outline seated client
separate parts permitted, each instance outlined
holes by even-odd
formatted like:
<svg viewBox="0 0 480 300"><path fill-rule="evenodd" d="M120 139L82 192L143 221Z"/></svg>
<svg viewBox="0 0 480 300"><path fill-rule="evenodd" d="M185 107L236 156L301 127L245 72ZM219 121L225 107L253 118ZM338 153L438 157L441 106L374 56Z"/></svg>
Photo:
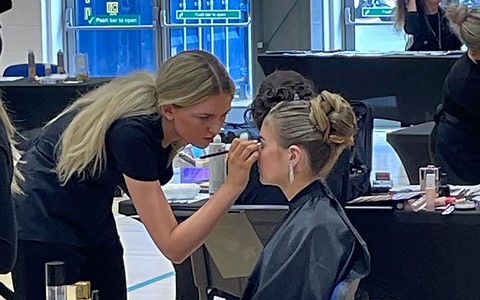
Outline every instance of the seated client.
<svg viewBox="0 0 480 300"><path fill-rule="evenodd" d="M356 126L355 116L349 104L338 95L323 91L319 96L310 101L304 100L280 103L271 110L262 124L259 166L260 180L263 184L278 186L288 200L289 211L265 247L251 275L242 299L330 299L337 285L342 282L358 283L359 279L368 275L370 268L370 257L366 244L352 225L339 204L323 181L344 148L352 144Z"/></svg>

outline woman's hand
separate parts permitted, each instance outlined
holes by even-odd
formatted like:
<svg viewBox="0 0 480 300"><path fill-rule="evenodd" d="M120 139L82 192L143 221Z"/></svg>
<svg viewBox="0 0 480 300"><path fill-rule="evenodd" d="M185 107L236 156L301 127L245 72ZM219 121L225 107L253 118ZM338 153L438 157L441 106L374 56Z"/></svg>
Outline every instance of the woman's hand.
<svg viewBox="0 0 480 300"><path fill-rule="evenodd" d="M417 10L416 0L405 0L405 5L407 9L408 12L416 12Z"/></svg>
<svg viewBox="0 0 480 300"><path fill-rule="evenodd" d="M258 145L258 141L247 141L237 138L233 140L228 156L228 174L224 184L243 190L246 187L249 177L250 170L254 162L259 158Z"/></svg>

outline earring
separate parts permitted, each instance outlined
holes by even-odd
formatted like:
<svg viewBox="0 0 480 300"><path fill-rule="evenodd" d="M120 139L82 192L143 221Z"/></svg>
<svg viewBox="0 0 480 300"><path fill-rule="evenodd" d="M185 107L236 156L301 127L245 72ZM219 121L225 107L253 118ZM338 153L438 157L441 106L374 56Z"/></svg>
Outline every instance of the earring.
<svg viewBox="0 0 480 300"><path fill-rule="evenodd" d="M293 164L290 163L289 166L289 180L291 184L294 182L294 173Z"/></svg>

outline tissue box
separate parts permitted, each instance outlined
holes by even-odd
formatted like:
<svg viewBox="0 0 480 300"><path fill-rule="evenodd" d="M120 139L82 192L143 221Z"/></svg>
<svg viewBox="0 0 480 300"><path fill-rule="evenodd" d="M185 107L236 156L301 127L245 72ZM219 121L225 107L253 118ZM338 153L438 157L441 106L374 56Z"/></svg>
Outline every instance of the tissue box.
<svg viewBox="0 0 480 300"><path fill-rule="evenodd" d="M206 167L181 166L183 167L180 167L180 179L182 183L200 183L205 182L209 180L209 169L210 168Z"/></svg>

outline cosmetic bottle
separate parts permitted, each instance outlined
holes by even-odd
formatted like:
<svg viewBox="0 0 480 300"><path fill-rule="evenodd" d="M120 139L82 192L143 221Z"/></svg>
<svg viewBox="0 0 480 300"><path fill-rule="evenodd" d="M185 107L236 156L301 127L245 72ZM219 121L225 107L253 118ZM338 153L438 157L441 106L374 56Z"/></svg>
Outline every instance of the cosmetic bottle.
<svg viewBox="0 0 480 300"><path fill-rule="evenodd" d="M57 73L60 74L65 74L64 58L64 54L62 50L60 49L57 53Z"/></svg>
<svg viewBox="0 0 480 300"><path fill-rule="evenodd" d="M28 53L28 78L33 80L34 79L36 75L35 56L35 55L33 50L29 50Z"/></svg>
<svg viewBox="0 0 480 300"><path fill-rule="evenodd" d="M436 188L436 175L433 173L429 174L426 174L425 194L426 202L426 211L435 211Z"/></svg>
<svg viewBox="0 0 480 300"><path fill-rule="evenodd" d="M51 65L50 63L45 63L44 68L45 66L45 76L50 76L52 74L52 70Z"/></svg>
<svg viewBox="0 0 480 300"><path fill-rule="evenodd" d="M443 196L445 197L449 197L450 195L450 188L447 183L447 174L445 173L441 173L440 178L440 185L438 189L438 191L439 197Z"/></svg>
<svg viewBox="0 0 480 300"><path fill-rule="evenodd" d="M45 264L46 286L46 300L67 300L66 270L65 262L53 261L54 262L49 262Z"/></svg>
<svg viewBox="0 0 480 300"><path fill-rule="evenodd" d="M226 159L225 155L220 155L209 158L209 193L214 194L223 183L225 179L226 175ZM217 153L218 152L225 151L226 145L222 143L220 135L216 135L213 140L213 141L209 146L209 154Z"/></svg>

